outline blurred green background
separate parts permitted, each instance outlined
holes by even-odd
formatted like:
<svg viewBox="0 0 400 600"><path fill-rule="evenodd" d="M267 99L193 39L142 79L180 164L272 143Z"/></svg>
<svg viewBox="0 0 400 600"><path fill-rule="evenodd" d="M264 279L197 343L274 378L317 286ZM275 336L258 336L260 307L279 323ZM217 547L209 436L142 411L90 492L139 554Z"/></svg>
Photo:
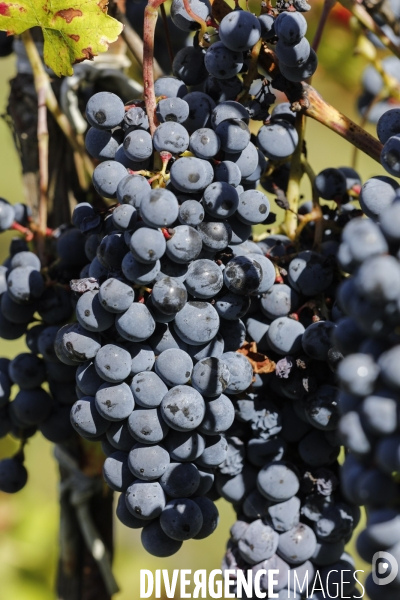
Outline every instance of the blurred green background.
<svg viewBox="0 0 400 600"><path fill-rule="evenodd" d="M0 494L0 600L50 600L55 598L54 585L58 551L58 538L57 469L52 456L52 445L37 435L30 440L26 452L30 483L23 491L15 496ZM234 512L229 504L222 500L217 503L221 517L219 528L210 539L186 542L178 554L168 559L155 559L142 550L138 532L116 525L116 537L115 574L122 591L115 596L116 600L131 600L139 597L139 569L207 569L219 568L229 534L229 528L234 520ZM366 62L362 57L353 57L354 37L350 30L347 11L336 9L331 17L319 51L320 66L312 82L327 101L354 120L360 121L355 109L355 102L360 89L360 73ZM309 160L315 172L327 167L337 167L351 164L352 148L347 142L314 121L308 119L306 136ZM4 120L0 118L0 195L14 203L24 201L19 160L9 129ZM15 74L15 58L0 59L0 114L5 112L8 93L8 82ZM374 175L384 174L383 169L370 158L359 153L357 167L363 180ZM9 342L0 339L0 355L10 357L26 349L23 341ZM322 5L314 3L313 10L306 15L309 22L309 39L311 39ZM0 440L0 458L9 455L17 446L11 438ZM10 234L3 234L0 239L0 262L6 258ZM368 566L358 560L357 568L367 570ZM368 127L369 131L374 134L374 127Z"/></svg>

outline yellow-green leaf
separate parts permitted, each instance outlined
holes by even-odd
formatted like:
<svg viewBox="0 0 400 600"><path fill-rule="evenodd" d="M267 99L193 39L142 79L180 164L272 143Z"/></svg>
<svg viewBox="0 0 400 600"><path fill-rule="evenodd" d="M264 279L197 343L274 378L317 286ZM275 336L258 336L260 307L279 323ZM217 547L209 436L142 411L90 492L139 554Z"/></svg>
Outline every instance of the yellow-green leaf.
<svg viewBox="0 0 400 600"><path fill-rule="evenodd" d="M20 34L28 29L37 26L42 28L44 39L44 62L59 76L73 74L72 65L95 56L107 50L109 43L116 41L122 30L122 24L113 18L107 15L108 0L0 0L0 30L4 30L11 34Z"/></svg>

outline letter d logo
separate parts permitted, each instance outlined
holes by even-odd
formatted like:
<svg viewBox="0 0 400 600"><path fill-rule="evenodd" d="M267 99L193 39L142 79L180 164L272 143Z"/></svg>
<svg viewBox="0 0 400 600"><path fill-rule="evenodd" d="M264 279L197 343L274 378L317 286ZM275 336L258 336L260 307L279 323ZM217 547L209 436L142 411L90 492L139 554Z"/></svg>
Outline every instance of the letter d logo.
<svg viewBox="0 0 400 600"><path fill-rule="evenodd" d="M374 554L372 564L372 576L374 583L380 586L387 585L394 581L397 576L398 572L398 564L396 559L389 553L382 551Z"/></svg>

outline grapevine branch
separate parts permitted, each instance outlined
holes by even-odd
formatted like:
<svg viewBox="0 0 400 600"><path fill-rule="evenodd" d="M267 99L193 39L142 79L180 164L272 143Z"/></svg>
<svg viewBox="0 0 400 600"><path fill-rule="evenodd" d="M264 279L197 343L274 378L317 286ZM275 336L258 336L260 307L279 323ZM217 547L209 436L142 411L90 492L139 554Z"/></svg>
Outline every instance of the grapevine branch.
<svg viewBox="0 0 400 600"><path fill-rule="evenodd" d="M81 532L88 550L97 564L103 579L107 593L111 596L119 591L118 586L112 572L111 561L110 555L93 520L89 504L90 500L98 491L102 484L100 478L87 476L79 467L78 463L71 454L64 449L61 445L56 445L54 451L55 458L62 468L68 473L68 477L62 482L61 491L62 494L69 493L70 503L74 507Z"/></svg>
<svg viewBox="0 0 400 600"><path fill-rule="evenodd" d="M49 136L47 120L46 93L46 82L35 78L35 85L38 97L38 126L37 130L38 142L39 170L39 209L38 214L39 218L37 238L38 253L43 265L44 259L44 246L47 224L48 189L49 177Z"/></svg>
<svg viewBox="0 0 400 600"><path fill-rule="evenodd" d="M298 83L292 83L287 80L280 74L277 59L274 52L264 46L260 60L261 65L265 68L274 81L274 87L284 92L291 103L294 110L301 111L307 116L319 122L345 139L354 146L375 160L380 163L380 155L382 150L382 146L378 139L375 138L323 99L314 87L304 82Z"/></svg>
<svg viewBox="0 0 400 600"><path fill-rule="evenodd" d="M44 257L44 242L46 233L47 223L48 190L49 178L49 136L47 118L47 108L46 104L47 90L47 82L45 70L43 69L34 68L35 62L32 62L33 77L38 100L38 120L37 129L38 147L39 169L39 196L38 219L38 225L36 235L38 254L43 264ZM37 50L30 33L23 35L24 42L27 52L34 53L32 46Z"/></svg>
<svg viewBox="0 0 400 600"><path fill-rule="evenodd" d="M350 119L324 100L320 94L311 86L303 82L303 89L309 101L309 106L304 111L305 115L312 118L344 138L354 146L372 158L379 163L382 149L382 145L379 141Z"/></svg>
<svg viewBox="0 0 400 600"><path fill-rule="evenodd" d="M49 77L45 70L39 53L29 30L20 34L23 41L25 48L35 79L40 77L46 92L46 104L47 108L51 113L73 149L79 157L89 178L90 178L93 171L93 165L85 150L83 142L79 140L76 134L72 128L67 118L60 108L56 97L51 86Z"/></svg>

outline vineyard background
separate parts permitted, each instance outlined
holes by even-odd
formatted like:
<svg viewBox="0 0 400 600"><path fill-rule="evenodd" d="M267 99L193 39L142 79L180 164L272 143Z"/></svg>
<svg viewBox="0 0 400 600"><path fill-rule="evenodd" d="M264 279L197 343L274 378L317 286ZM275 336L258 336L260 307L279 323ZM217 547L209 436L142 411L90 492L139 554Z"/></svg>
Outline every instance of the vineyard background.
<svg viewBox="0 0 400 600"><path fill-rule="evenodd" d="M0 493L0 600L49 600L54 598L54 584L57 564L59 507L57 501L57 466L52 457L52 445L39 435L30 440L26 463L30 477L30 485L14 497ZM118 523L116 527L115 575L122 590L116 600L130 600L139 597L139 569L208 569L219 568L229 534L229 528L234 521L234 513L230 504L221 499L216 502L222 519L215 535L203 541L188 541L176 556L165 559L158 559L145 553L139 542L140 532L129 530ZM337 5L332 14L318 54L321 62L312 83L328 102L355 121L359 120L355 107L360 88L361 73L366 61L361 56L353 57L354 41L346 11ZM308 119L306 133L309 160L316 173L328 166L350 165L353 149L347 142L314 121ZM25 201L24 197L19 159L7 123L0 119L0 195L13 203ZM5 113L9 88L8 82L15 75L15 57L0 59L0 113ZM370 176L385 174L383 168L371 159L358 153L357 168L364 182ZM22 341L9 342L1 339L1 355L11 357L26 350ZM312 39L322 4L313 3L313 10L306 15L309 25L309 39ZM10 436L0 441L0 458L10 455L17 444ZM0 237L0 263L4 260L12 233L7 232ZM358 559L357 569L368 568ZM367 126L367 130L375 135L374 126ZM305 200L309 198L309 189L304 188Z"/></svg>

